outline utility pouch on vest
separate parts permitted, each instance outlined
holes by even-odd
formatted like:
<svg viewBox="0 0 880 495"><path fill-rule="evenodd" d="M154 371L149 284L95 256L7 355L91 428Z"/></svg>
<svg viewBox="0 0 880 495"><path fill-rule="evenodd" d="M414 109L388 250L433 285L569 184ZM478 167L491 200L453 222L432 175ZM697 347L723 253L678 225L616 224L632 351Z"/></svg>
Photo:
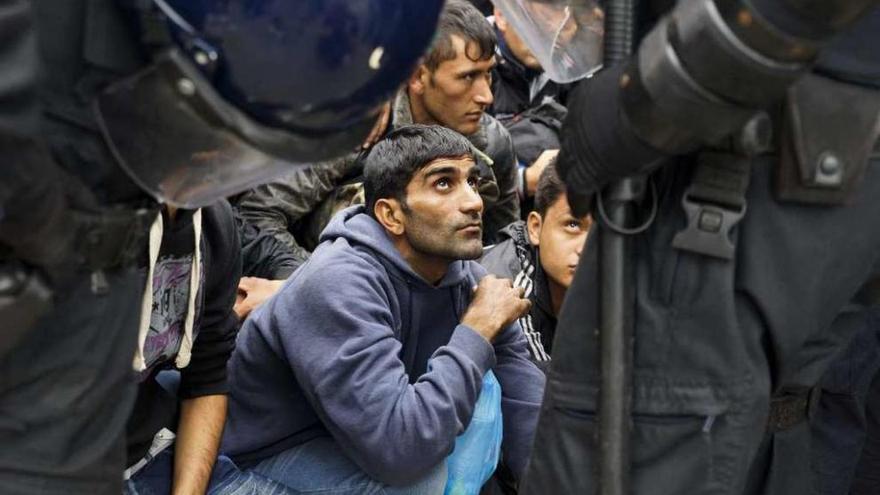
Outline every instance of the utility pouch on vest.
<svg viewBox="0 0 880 495"><path fill-rule="evenodd" d="M778 200L820 205L845 205L858 187L865 172L870 155L880 134L880 91L838 81L812 73L801 79L789 89L783 114L776 188Z"/></svg>
<svg viewBox="0 0 880 495"><path fill-rule="evenodd" d="M126 208L111 209L109 208L97 213L71 212L72 220L76 226L74 253L79 264L92 271L135 265L142 253L146 252L148 231L157 213L157 208L130 209Z"/></svg>
<svg viewBox="0 0 880 495"><path fill-rule="evenodd" d="M52 303L52 293L47 284L37 271L29 269L20 262L0 259L0 321L2 325L0 332L0 358L2 358L39 319L51 309Z"/></svg>

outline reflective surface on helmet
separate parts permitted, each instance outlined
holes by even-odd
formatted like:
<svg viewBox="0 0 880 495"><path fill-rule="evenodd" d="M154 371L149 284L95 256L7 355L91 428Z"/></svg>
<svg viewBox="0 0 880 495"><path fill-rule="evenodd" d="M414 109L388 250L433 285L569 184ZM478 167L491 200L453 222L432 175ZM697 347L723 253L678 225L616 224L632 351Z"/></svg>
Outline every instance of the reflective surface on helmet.
<svg viewBox="0 0 880 495"><path fill-rule="evenodd" d="M165 0L201 37L219 52L219 63L212 82L223 96L253 117L268 125L319 132L336 130L361 120L395 92L399 85L410 73L432 39L443 0Z"/></svg>
<svg viewBox="0 0 880 495"><path fill-rule="evenodd" d="M561 83L570 82L591 74L601 66L604 29L604 14L596 0L493 0L508 22L540 62L542 67L551 79Z"/></svg>
<svg viewBox="0 0 880 495"><path fill-rule="evenodd" d="M109 147L120 165L138 185L160 202L187 208L200 207L272 179L306 161L314 161L347 152L361 143L374 123L369 119L343 130L314 137L262 126L226 102L201 75L186 62L185 57L172 50L157 57L156 63L136 75L112 85L99 95L95 107L96 116Z"/></svg>

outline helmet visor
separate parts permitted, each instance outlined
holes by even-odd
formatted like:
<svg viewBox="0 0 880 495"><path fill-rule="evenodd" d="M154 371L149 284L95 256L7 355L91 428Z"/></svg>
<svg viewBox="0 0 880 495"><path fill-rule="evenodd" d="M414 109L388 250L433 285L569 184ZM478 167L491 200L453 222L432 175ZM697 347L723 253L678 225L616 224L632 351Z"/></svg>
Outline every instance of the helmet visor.
<svg viewBox="0 0 880 495"><path fill-rule="evenodd" d="M375 116L371 115L355 127L328 134L316 135L266 127L254 121L221 98L210 84L178 54L173 50L158 58L155 64L129 78L108 87L97 99L95 107L98 122L113 155L128 175L159 202L183 208L198 208L269 181L293 169L354 150L369 132Z"/></svg>
<svg viewBox="0 0 880 495"><path fill-rule="evenodd" d="M559 83L571 82L592 74L601 66L604 30L604 14L596 0L491 0L502 13L514 30L536 57L549 77Z"/></svg>

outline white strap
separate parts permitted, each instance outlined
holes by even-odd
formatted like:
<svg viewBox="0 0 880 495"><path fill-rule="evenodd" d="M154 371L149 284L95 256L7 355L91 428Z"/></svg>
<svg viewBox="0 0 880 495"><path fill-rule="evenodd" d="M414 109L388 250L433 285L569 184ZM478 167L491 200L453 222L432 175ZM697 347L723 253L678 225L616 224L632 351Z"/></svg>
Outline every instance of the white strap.
<svg viewBox="0 0 880 495"><path fill-rule="evenodd" d="M163 218L161 212L159 212L150 229L149 236L149 245L146 284L142 301L141 314L138 337L138 346L134 358L133 367L136 372L140 372L146 370L146 365L143 351L146 339L149 331L152 313L153 295L153 281L155 266L157 262L161 245L163 234Z"/></svg>
<svg viewBox="0 0 880 495"><path fill-rule="evenodd" d="M176 366L179 368L185 368L190 362L193 343L193 332L196 302L201 280L201 248L202 226L202 210L199 209L194 212L192 220L194 229L195 246L191 270L191 274L188 303L183 336L176 360Z"/></svg>
<svg viewBox="0 0 880 495"><path fill-rule="evenodd" d="M161 212L151 226L149 237L149 254L146 285L142 302L141 317L138 338L138 344L133 363L134 370L140 372L146 370L146 364L143 350L150 326L152 316L153 294L153 279L161 245L164 227ZM189 295L184 327L184 333L175 363L178 368L185 368L190 362L193 343L193 332L196 301L201 278L201 258L202 212L199 208L193 213L194 243L194 251L190 273Z"/></svg>

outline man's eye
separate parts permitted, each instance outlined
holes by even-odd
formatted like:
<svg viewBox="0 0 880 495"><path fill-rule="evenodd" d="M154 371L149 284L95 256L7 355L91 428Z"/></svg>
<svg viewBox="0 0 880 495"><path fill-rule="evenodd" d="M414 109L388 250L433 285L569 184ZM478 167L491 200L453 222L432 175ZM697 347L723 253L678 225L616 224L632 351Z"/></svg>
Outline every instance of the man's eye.
<svg viewBox="0 0 880 495"><path fill-rule="evenodd" d="M566 223L565 227L574 231L580 231L581 229L581 224L579 221L575 220L570 220Z"/></svg>
<svg viewBox="0 0 880 495"><path fill-rule="evenodd" d="M441 178L435 182L435 186L439 189L446 189L450 187L450 183L449 179L445 178Z"/></svg>
<svg viewBox="0 0 880 495"><path fill-rule="evenodd" d="M474 189L478 189L480 185L481 181L479 177L472 177L467 179L469 180L467 181L468 185Z"/></svg>

